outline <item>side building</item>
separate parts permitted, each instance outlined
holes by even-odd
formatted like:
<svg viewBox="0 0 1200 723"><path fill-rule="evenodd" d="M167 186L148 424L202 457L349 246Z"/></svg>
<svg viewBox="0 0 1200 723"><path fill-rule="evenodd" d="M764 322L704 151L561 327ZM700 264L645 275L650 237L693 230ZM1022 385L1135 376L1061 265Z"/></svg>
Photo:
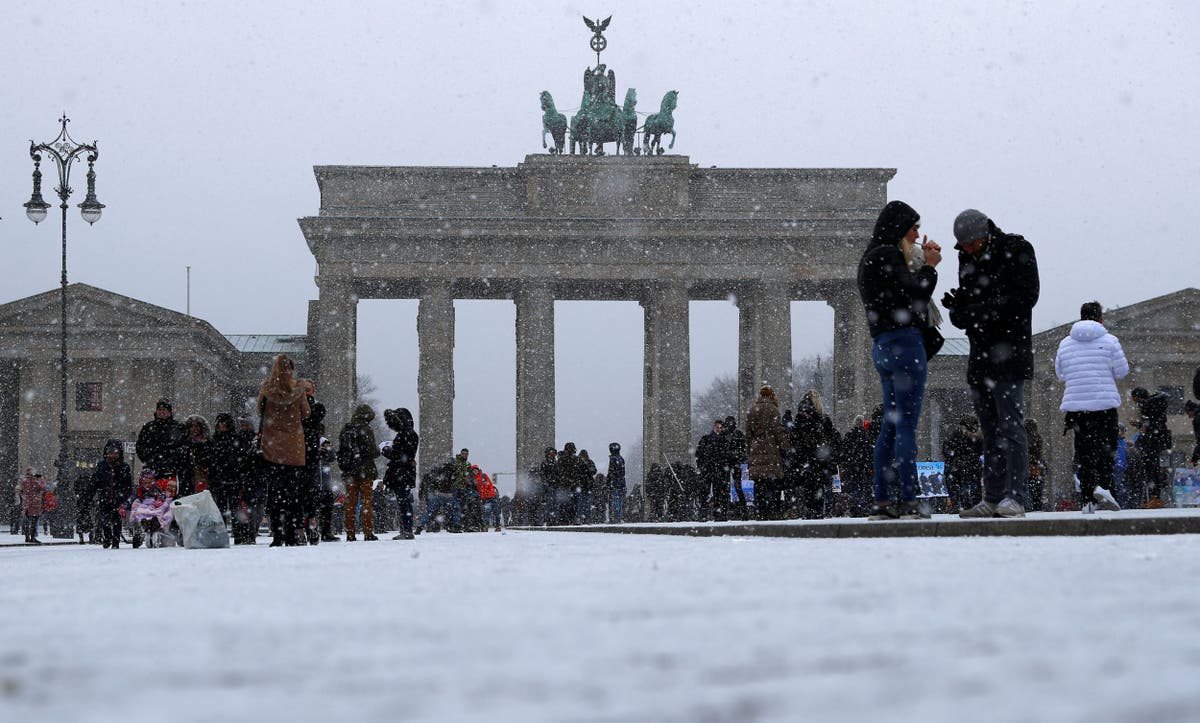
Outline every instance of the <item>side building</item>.
<svg viewBox="0 0 1200 723"><path fill-rule="evenodd" d="M253 399L274 355L283 350L296 358L298 369L305 369L305 336L223 335L204 320L89 285L76 283L67 288L68 404L68 459L81 471L97 463L106 440L114 437L133 444L142 424L152 417L157 398L171 398L176 417L181 420L190 414L200 414L211 422L217 413L253 414ZM58 477L53 468L58 457L60 402L60 293L57 289L0 305L0 439L0 499L11 500L14 483L25 466L36 467L52 481Z"/></svg>

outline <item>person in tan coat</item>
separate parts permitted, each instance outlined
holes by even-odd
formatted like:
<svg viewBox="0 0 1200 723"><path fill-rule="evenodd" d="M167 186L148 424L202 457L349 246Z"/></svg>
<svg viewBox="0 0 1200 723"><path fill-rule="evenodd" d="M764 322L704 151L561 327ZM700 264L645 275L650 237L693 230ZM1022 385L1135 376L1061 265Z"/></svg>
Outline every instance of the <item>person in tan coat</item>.
<svg viewBox="0 0 1200 723"><path fill-rule="evenodd" d="M788 446L788 436L781 423L778 401L774 390L769 386L763 386L760 390L759 397L747 415L746 433L749 449L749 474L754 483L754 499L759 519L777 519L781 512L779 498L784 475L783 455Z"/></svg>
<svg viewBox="0 0 1200 723"><path fill-rule="evenodd" d="M258 400L258 410L262 420L260 446L264 473L268 483L267 505L272 534L271 547L301 545L298 533L302 523L302 515L300 493L305 460L305 446L301 421L311 414L307 397L316 393L313 383L310 379L297 379L294 375L294 362L284 353L275 358L269 377L263 382Z"/></svg>

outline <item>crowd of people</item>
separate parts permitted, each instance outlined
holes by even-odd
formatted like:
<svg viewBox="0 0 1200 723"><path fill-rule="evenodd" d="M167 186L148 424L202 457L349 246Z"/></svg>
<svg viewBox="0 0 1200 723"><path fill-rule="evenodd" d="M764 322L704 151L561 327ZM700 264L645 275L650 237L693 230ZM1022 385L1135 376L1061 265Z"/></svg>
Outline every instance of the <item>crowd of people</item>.
<svg viewBox="0 0 1200 723"><path fill-rule="evenodd" d="M212 430L200 414L177 421L170 401L162 398L137 437L136 454L145 467L135 486L120 440L109 440L91 477L75 481L78 529L106 547L119 547L123 525L153 542L171 531L170 502L207 488L231 526L235 544L252 544L265 517L274 547L335 541L334 509L340 504L346 541L376 541L374 504L380 456L387 461L381 485L395 501L396 539L409 539L425 530L501 530L506 518L524 525L621 523L628 515L644 521L813 518L844 514L878 520L928 518L932 508L919 500L916 432L923 402L928 360L940 350L942 314L933 300L943 250L920 233L920 215L902 200L883 207L858 267L857 284L873 342L871 354L880 381L881 403L869 419L860 416L844 434L836 430L815 389L804 393L795 411L781 411L774 389L762 387L741 431L732 415L716 421L696 446L695 459L650 464L643 485L627 489L621 446L612 442L605 474L571 441L560 451L551 447L508 505L488 475L470 462L467 448L424 475L416 506L418 436L408 409L385 409L384 419L395 438L378 445L371 425L376 413L360 404L338 435L336 451L324 431L325 410L310 379L297 378L291 358L278 355L257 399L257 421L218 413ZM1024 418L1024 387L1033 374L1031 317L1040 289L1035 250L1023 236L1003 232L986 214L968 208L954 220L959 282L940 299L952 325L964 331L970 344L966 378L974 409L943 440L947 508L965 518L1022 517L1027 509L1046 509L1044 460L1037 424ZM1167 483L1161 456L1173 446L1166 419L1171 399L1163 392L1134 387L1130 395L1140 413L1130 445L1125 443L1117 382L1130 372L1120 341L1105 328L1101 304L1088 301L1055 355L1055 373L1065 386L1062 403L1065 431L1073 434L1078 500L1056 502L1057 508L1118 510L1129 504L1161 508ZM56 493L36 470L27 468L16 489L12 530L36 545L38 521L56 506ZM1185 405L1197 437L1192 463L1200 462L1200 403ZM742 480L753 480L752 506ZM339 489L331 471L336 464L344 489ZM1192 390L1200 398L1199 369Z"/></svg>

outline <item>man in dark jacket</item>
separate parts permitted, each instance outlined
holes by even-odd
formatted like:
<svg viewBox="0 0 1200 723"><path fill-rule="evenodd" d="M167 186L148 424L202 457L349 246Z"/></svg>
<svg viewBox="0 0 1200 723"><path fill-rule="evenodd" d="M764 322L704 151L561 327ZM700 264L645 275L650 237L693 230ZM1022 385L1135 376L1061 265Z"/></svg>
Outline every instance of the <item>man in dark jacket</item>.
<svg viewBox="0 0 1200 723"><path fill-rule="evenodd" d="M557 450L553 447L547 447L544 451L544 459L534 471L534 483L528 503L529 509L528 524L535 525L549 524L551 519L557 517L553 510L556 491L559 487L558 480Z"/></svg>
<svg viewBox="0 0 1200 723"><path fill-rule="evenodd" d="M723 421L718 419L713 422L712 431L702 437L697 444L695 455L697 468L701 479L702 493L710 496L710 519L721 521L726 518L729 496L729 468L726 461L725 438L723 431Z"/></svg>
<svg viewBox="0 0 1200 723"><path fill-rule="evenodd" d="M556 464L556 479L557 485L552 509L555 514L555 524L568 524L577 519L577 496L580 490L580 482L581 472L584 467L577 453L577 448L574 442L566 442L562 451L558 453Z"/></svg>
<svg viewBox="0 0 1200 723"><path fill-rule="evenodd" d="M136 454L145 467L153 471L156 479L161 480L181 475L188 463L188 432L183 424L174 419L172 405L168 399L163 398L157 402L154 419L144 424L139 433L136 444Z"/></svg>
<svg viewBox="0 0 1200 723"><path fill-rule="evenodd" d="M619 524L623 521L624 500L626 493L626 467L624 458L620 455L621 449L620 443L613 442L609 444L610 454L606 477L609 489L610 501L610 515L609 522Z"/></svg>
<svg viewBox="0 0 1200 723"><path fill-rule="evenodd" d="M725 418L722 430L724 449L726 454L725 463L732 475L734 492L738 498L737 509L741 520L749 520L749 515L748 505L742 484L741 475L741 465L748 463L748 443L744 433L736 427L736 418L731 415Z"/></svg>
<svg viewBox="0 0 1200 723"><path fill-rule="evenodd" d="M1025 382L1033 377L1031 317L1041 289L1034 247L1021 236L1002 232L985 214L970 208L958 215L953 226L959 252L959 286L942 297L953 325L965 331L970 343L967 378L984 445L984 500L959 514L964 517L1024 517L1021 497L1028 477L1028 452L1023 409Z"/></svg>
<svg viewBox="0 0 1200 723"><path fill-rule="evenodd" d="M1149 499L1141 506L1145 509L1158 509L1164 506L1161 497L1165 479L1161 462L1161 455L1172 448L1172 440L1166 418L1169 405L1169 398L1166 393L1159 391L1152 394L1144 388L1136 387L1129 394L1138 406L1141 414L1141 431L1136 440L1135 447L1138 453L1136 458L1141 467L1140 472L1149 493Z"/></svg>

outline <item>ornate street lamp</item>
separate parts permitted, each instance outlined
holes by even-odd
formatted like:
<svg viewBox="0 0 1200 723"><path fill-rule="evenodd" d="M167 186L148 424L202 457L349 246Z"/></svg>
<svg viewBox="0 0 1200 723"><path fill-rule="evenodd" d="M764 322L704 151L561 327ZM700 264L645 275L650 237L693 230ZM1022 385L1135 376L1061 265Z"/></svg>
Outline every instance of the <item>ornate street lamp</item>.
<svg viewBox="0 0 1200 723"><path fill-rule="evenodd" d="M36 144L31 140L30 155L34 162L33 191L29 201L24 204L28 218L36 224L46 219L50 205L42 198L40 165L43 153L54 160L58 171L59 184L56 189L62 214L61 241L62 265L61 269L60 366L61 397L58 462L58 483L65 482L70 462L68 454L68 367L67 336L67 202L73 192L69 184L72 164L86 153L88 165L86 198L79 206L83 219L92 225L100 218L104 205L96 199L94 163L98 157L97 143L81 144L74 141L67 132L68 119L65 114L60 120L61 130L57 138L48 143Z"/></svg>

